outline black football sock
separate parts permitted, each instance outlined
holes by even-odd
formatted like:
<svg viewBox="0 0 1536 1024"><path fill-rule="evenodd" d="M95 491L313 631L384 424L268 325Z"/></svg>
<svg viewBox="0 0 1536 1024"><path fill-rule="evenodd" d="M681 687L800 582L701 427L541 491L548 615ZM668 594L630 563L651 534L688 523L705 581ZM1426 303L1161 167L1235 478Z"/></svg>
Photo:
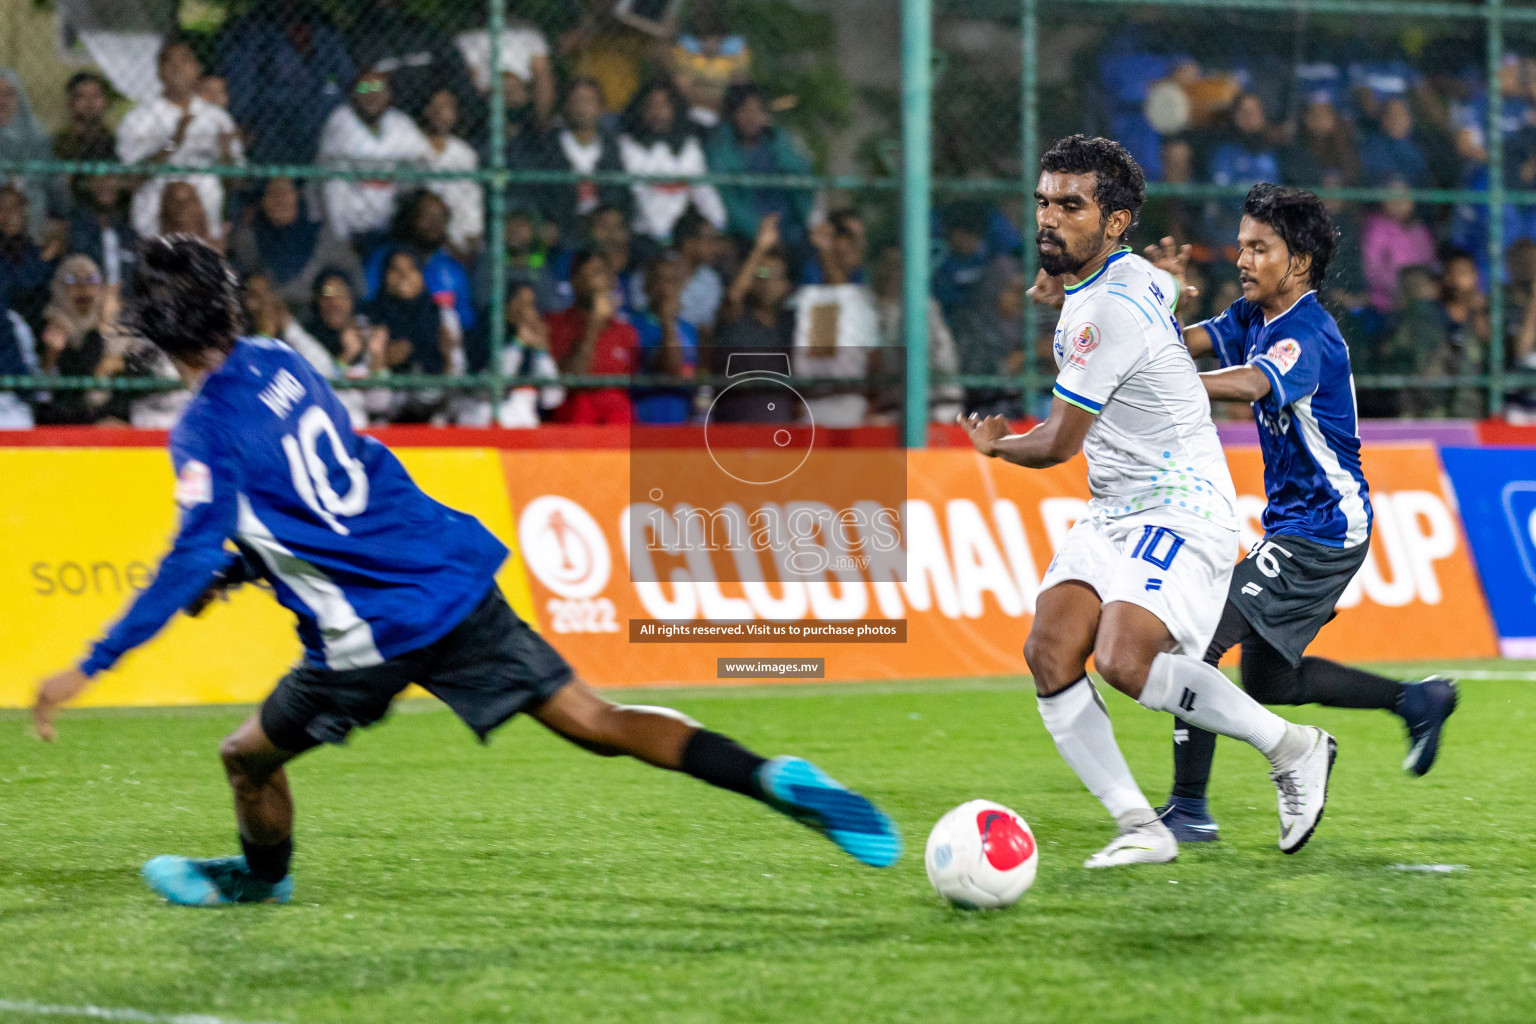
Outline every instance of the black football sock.
<svg viewBox="0 0 1536 1024"><path fill-rule="evenodd" d="M1404 685L1398 681L1320 658L1304 657L1299 668L1305 701L1331 707L1350 708L1377 708L1395 711Z"/></svg>
<svg viewBox="0 0 1536 1024"><path fill-rule="evenodd" d="M767 760L746 749L733 740L721 734L700 728L689 739L683 751L680 768L683 772L712 785L758 799L764 795L756 780L756 771Z"/></svg>
<svg viewBox="0 0 1536 1024"><path fill-rule="evenodd" d="M251 875L260 880L269 883L275 883L287 876L293 851L293 840L290 836L273 845L258 845L242 836L240 841Z"/></svg>
<svg viewBox="0 0 1536 1024"><path fill-rule="evenodd" d="M1174 748L1174 780L1171 792L1173 796L1186 799L1205 800L1216 746L1216 734L1178 719L1175 725Z"/></svg>

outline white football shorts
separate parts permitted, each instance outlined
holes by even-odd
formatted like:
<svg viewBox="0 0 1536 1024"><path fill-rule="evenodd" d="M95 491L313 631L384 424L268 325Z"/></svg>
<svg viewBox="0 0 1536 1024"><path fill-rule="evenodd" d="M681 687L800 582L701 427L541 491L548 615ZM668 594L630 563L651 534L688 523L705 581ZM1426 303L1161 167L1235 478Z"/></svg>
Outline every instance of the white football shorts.
<svg viewBox="0 0 1536 1024"><path fill-rule="evenodd" d="M1121 601L1145 607L1163 622L1178 645L1178 653L1202 658L1221 618L1228 592L1229 582L1239 551L1238 533L1183 512L1160 508L1122 517L1091 516L1076 521L1041 581L1041 592L1067 580L1082 581L1093 587L1104 604Z"/></svg>

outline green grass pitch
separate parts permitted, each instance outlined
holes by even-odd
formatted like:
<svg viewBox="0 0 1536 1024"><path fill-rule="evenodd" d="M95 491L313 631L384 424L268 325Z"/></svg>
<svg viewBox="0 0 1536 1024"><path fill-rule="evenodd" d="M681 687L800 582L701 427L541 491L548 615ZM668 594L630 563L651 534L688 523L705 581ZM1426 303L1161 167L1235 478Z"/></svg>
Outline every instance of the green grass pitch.
<svg viewBox="0 0 1536 1024"><path fill-rule="evenodd" d="M295 903L208 910L165 907L140 883L138 865L154 854L220 855L236 851L229 800L214 752L243 709L68 713L56 748L28 739L19 713L0 715L0 1021L93 1020L282 1022L973 1021L1515 1022L1536 1020L1536 853L1531 849L1536 770L1536 664L1473 664L1440 764L1422 781L1399 771L1405 743L1386 713L1298 709L1295 717L1333 730L1341 744L1328 812L1310 846L1294 858L1278 853L1273 789L1256 752L1222 740L1212 793L1224 840L1185 849L1176 864L1087 873L1080 863L1111 836L1109 820L1056 755L1021 678L633 694L626 699L670 703L765 753L799 752L874 798L902 824L908 850L892 870L864 869L821 838L751 802L633 762L593 758L520 719L482 748L447 711L415 701L380 727L298 761L291 771L298 805ZM1038 882L1017 907L987 914L947 909L927 886L920 853L930 824L948 807L977 796L1008 803L1031 822L1042 850ZM1110 706L1124 750L1150 798L1160 801L1170 776L1169 719L1114 695ZM1461 865L1452 872L1399 871L1394 865Z"/></svg>

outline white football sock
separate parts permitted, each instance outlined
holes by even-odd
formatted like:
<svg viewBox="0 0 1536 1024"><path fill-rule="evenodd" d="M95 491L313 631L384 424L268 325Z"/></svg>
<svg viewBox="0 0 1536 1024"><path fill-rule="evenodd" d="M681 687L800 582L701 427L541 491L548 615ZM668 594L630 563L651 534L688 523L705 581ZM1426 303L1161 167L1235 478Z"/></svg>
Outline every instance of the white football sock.
<svg viewBox="0 0 1536 1024"><path fill-rule="evenodd" d="M1136 783L1117 745L1107 710L1091 681L1085 677L1064 690L1037 698L1041 716L1059 752L1091 792L1118 821L1129 812L1151 812L1150 805Z"/></svg>
<svg viewBox="0 0 1536 1024"><path fill-rule="evenodd" d="M1248 742L1262 752L1276 767L1297 757L1296 745L1301 743L1300 752L1305 752L1305 730L1268 711L1215 667L1189 656L1160 653L1154 660L1139 701L1144 707L1168 712L1209 731Z"/></svg>

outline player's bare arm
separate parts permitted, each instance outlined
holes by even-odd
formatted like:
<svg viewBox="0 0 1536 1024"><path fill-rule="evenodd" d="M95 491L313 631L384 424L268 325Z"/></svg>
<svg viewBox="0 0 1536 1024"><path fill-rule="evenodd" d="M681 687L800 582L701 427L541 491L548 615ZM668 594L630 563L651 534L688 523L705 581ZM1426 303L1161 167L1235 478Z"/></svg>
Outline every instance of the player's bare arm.
<svg viewBox="0 0 1536 1024"><path fill-rule="evenodd" d="M1200 373L1200 379L1211 401L1252 403L1260 400L1271 392L1272 386L1269 377L1255 366L1245 365Z"/></svg>
<svg viewBox="0 0 1536 1024"><path fill-rule="evenodd" d="M1046 421L1023 434L1014 433L1004 416L994 416L982 418L975 414L956 419L966 430L974 446L983 454L1029 468L1048 468L1069 460L1081 450L1085 438L1095 419L1094 414L1053 397L1051 412Z"/></svg>

